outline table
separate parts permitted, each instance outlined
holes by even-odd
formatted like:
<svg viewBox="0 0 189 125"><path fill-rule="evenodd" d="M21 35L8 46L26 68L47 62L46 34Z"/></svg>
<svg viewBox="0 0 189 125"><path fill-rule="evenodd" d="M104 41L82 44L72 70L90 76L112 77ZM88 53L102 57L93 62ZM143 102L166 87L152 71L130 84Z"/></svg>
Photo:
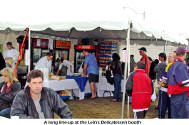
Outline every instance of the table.
<svg viewBox="0 0 189 125"><path fill-rule="evenodd" d="M46 87L53 89L55 91L68 90L75 89L79 89L78 85L77 84L74 79L67 79L63 80L51 80L45 81L43 82L43 86Z"/></svg>
<svg viewBox="0 0 189 125"><path fill-rule="evenodd" d="M53 89L54 91L69 90L73 90L74 94L78 97L79 97L80 100L83 100L84 98L84 92L81 92L79 87L75 80L73 79L66 79L64 80L51 80L45 81L43 82L43 86L46 87ZM76 94L74 93L77 92Z"/></svg>
<svg viewBox="0 0 189 125"><path fill-rule="evenodd" d="M75 96L80 98L79 99L79 100L83 100L84 98L85 93L91 93L89 82L87 80L84 91L82 93L78 85L74 79L66 79L64 80L52 80L44 81L44 82L43 86L46 87L51 88L55 91L68 90L73 90ZM107 82L106 78L105 77L101 77L100 76L98 84L97 82L96 84L97 92L97 96L100 97L104 97L113 96L112 90L113 92L114 90L114 85L112 85L108 83ZM123 79L121 83L122 91L123 93ZM110 93L106 93L104 94L105 91L110 91ZM111 92L111 96L110 94Z"/></svg>
<svg viewBox="0 0 189 125"><path fill-rule="evenodd" d="M66 76L66 79L74 79L79 87L81 92L84 92L87 80L88 80L88 77L78 76Z"/></svg>
<svg viewBox="0 0 189 125"><path fill-rule="evenodd" d="M113 92L114 90L114 85L109 84L106 79L105 77L100 77L99 82L97 85L98 87L97 92L97 96L100 97L104 97L113 96L112 90ZM121 83L122 93L123 91L123 86L124 80L122 80ZM103 93L106 91L110 91L110 93Z"/></svg>

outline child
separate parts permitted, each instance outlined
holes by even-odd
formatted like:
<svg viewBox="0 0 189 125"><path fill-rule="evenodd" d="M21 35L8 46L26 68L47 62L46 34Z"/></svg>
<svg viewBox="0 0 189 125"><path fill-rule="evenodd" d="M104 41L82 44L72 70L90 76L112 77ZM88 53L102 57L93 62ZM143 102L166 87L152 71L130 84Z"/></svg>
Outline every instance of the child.
<svg viewBox="0 0 189 125"><path fill-rule="evenodd" d="M138 119L145 118L145 115L149 107L151 102L152 88L152 84L151 80L147 74L145 72L145 65L144 63L140 61L135 65L134 72L133 72L130 74L126 84L126 90L128 95L132 95L132 105L134 114L134 118Z"/></svg>

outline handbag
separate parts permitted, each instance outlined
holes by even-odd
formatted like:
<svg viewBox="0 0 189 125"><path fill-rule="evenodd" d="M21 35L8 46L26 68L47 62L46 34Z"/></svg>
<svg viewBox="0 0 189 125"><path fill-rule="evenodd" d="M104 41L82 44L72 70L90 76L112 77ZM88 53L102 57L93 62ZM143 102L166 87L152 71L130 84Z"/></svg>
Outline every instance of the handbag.
<svg viewBox="0 0 189 125"><path fill-rule="evenodd" d="M105 76L107 80L107 82L111 84L112 86L114 83L114 79L113 78L110 70L106 70L106 72Z"/></svg>

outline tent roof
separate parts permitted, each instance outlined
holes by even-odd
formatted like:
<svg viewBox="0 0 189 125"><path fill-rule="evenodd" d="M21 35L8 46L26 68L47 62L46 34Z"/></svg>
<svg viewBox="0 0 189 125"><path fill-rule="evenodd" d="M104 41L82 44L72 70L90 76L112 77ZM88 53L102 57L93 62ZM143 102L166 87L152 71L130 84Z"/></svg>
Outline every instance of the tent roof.
<svg viewBox="0 0 189 125"><path fill-rule="evenodd" d="M8 28L19 31L23 30L27 27L29 27L31 31L43 31L44 34L46 29L50 28L49 33L52 35L56 35L69 36L71 31L72 32L70 37L80 37L77 35L88 36L93 35L93 37L96 36L100 38L103 34L105 39L107 37L122 39L126 34L124 31L128 29L128 22L132 21L133 26L131 30L134 32L139 33L143 32L146 35L150 37L154 37L158 39L163 39L168 41L175 42L187 45L189 43L185 40L182 40L174 35L174 38L170 37L170 35L152 28L140 19L135 15L133 16L129 11L124 10L120 2L111 2L108 4L104 1L94 0L96 1L89 1L85 0L81 2L82 1L71 1L73 0L67 1L61 0L48 1L44 2L45 1L39 0L28 1L29 7L24 4L20 4L25 2L24 0L14 1L9 0L5 0L0 9L1 14L0 25L0 30L4 30ZM7 6L10 6L11 11L8 11Z"/></svg>

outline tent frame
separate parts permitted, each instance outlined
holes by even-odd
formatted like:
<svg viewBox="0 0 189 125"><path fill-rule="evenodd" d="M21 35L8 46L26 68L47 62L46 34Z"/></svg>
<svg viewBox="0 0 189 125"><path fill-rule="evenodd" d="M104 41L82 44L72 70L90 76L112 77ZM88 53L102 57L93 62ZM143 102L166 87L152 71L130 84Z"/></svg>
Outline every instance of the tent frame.
<svg viewBox="0 0 189 125"><path fill-rule="evenodd" d="M126 38L126 44L127 48L126 46L127 54L127 58L125 58L125 62L124 73L124 77L123 90L122 105L122 112L121 117L123 120L124 116L124 110L125 100L126 86L126 76L130 76L129 75L130 69L130 32L132 27L132 23L130 20L128 23L128 26L129 24ZM127 102L127 116L129 119L129 96L126 98L128 99ZM127 72L127 75L126 74Z"/></svg>

